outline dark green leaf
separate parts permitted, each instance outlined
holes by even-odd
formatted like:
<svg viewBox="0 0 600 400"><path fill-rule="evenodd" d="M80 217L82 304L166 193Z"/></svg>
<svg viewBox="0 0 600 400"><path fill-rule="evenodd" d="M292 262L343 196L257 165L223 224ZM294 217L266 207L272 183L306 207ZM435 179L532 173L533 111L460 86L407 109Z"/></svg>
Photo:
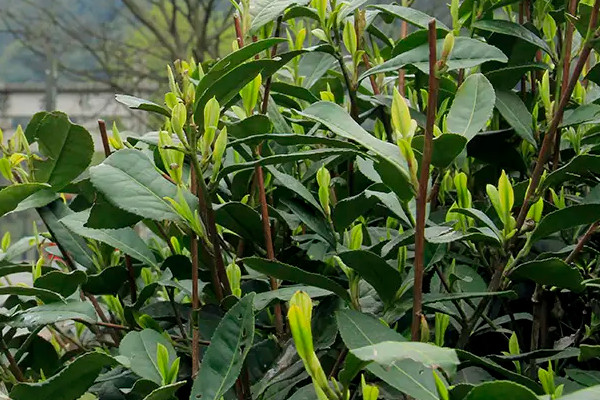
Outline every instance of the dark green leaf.
<svg viewBox="0 0 600 400"><path fill-rule="evenodd" d="M257 114L227 126L227 131L228 135L238 139L251 138L257 135L263 135L271 132L273 128L273 125L267 116L261 114ZM232 145L238 141L234 141L228 145Z"/></svg>
<svg viewBox="0 0 600 400"><path fill-rule="evenodd" d="M588 360L600 357L600 345L594 345L582 344L579 349L580 353L578 357L578 361L588 361Z"/></svg>
<svg viewBox="0 0 600 400"><path fill-rule="evenodd" d="M427 29L429 22L435 18L422 12L415 8L395 5L376 5L378 6L373 6L373 8L400 19L420 28ZM436 28L448 31L451 30L440 21L436 19Z"/></svg>
<svg viewBox="0 0 600 400"><path fill-rule="evenodd" d="M531 114L527 109L525 105L517 95L511 91L496 90L496 107L505 120L514 128L516 133L522 138L537 148L537 144L533 135L532 123L533 119Z"/></svg>
<svg viewBox="0 0 600 400"><path fill-rule="evenodd" d="M569 180L578 180L583 179L583 177L593 176L600 173L600 155L583 154L574 158L567 164L555 171L549 174L544 181L544 187L555 187Z"/></svg>
<svg viewBox="0 0 600 400"><path fill-rule="evenodd" d="M397 146L380 140L367 132L350 117L343 108L331 102L322 101L312 105L306 109L302 114L306 117L321 123L337 135L354 141L376 154L381 163L386 163L385 165L394 169L389 170L390 174L394 175L395 181L405 189L410 197L412 197L412 187L407 173L406 164L399 151Z"/></svg>
<svg viewBox="0 0 600 400"><path fill-rule="evenodd" d="M192 400L200 399L205 400L218 400L235 384L245 359L252 345L254 336L254 317L253 304L254 294L249 294L243 298L225 314L211 338L211 343L204 357L200 371L194 382L190 398Z"/></svg>
<svg viewBox="0 0 600 400"><path fill-rule="evenodd" d="M536 382L523 375L509 370L501 366L486 358L480 357L460 349L456 349L457 354L462 362L480 366L503 377L526 387L539 395L544 394L542 387Z"/></svg>
<svg viewBox="0 0 600 400"><path fill-rule="evenodd" d="M169 197L177 200L177 187L162 176L148 157L140 151L131 149L124 149L114 153L101 164L91 168L90 173L91 182L112 204L126 211L147 218L158 220L179 220L179 217L164 198ZM191 193L184 191L185 198L194 210L197 200Z"/></svg>
<svg viewBox="0 0 600 400"><path fill-rule="evenodd" d="M156 265L156 260L153 253L135 231L131 227L116 229L96 229L86 228L84 225L89 216L88 212L80 212L65 217L60 220L68 229L81 236L99 241L120 250L124 253L151 266Z"/></svg>
<svg viewBox="0 0 600 400"><path fill-rule="evenodd" d="M464 149L466 145L467 141L464 136L456 134L447 133L433 139L432 145L433 145L432 157L431 162L433 166L440 168L447 168ZM414 136L411 142L412 147L422 153L424 144L424 135Z"/></svg>
<svg viewBox="0 0 600 400"><path fill-rule="evenodd" d="M295 286L291 286L256 294L254 301L254 307L256 311L261 310L268 306L273 300L289 301L297 291L304 291L313 299L332 295L334 293L328 290L310 286L300 285Z"/></svg>
<svg viewBox="0 0 600 400"><path fill-rule="evenodd" d="M335 247L336 240L323 214L321 213L316 213L309 207L307 207L304 203L290 199L282 199L281 202L290 209L293 214L303 223L317 234L333 247Z"/></svg>
<svg viewBox="0 0 600 400"><path fill-rule="evenodd" d="M43 183L24 183L22 184L15 184L5 187L0 190L0 217L16 209L22 201L26 200L30 196L43 189L48 187L48 185Z"/></svg>
<svg viewBox="0 0 600 400"><path fill-rule="evenodd" d="M585 389L579 390L569 394L566 394L560 397L561 400L597 400L600 395L600 384L595 386L591 387Z"/></svg>
<svg viewBox="0 0 600 400"><path fill-rule="evenodd" d="M67 273L60 271L52 271L39 277L35 280L34 285L36 287L53 291L65 297L67 297L74 293L80 285L86 282L87 278L86 274L82 271L77 270Z"/></svg>
<svg viewBox="0 0 600 400"><path fill-rule="evenodd" d="M127 271L122 266L115 266L104 269L100 273L92 275L88 275L86 283L81 288L86 292L95 295L106 295L108 294L115 295L124 283L127 281L128 277Z"/></svg>
<svg viewBox="0 0 600 400"><path fill-rule="evenodd" d="M230 146L235 146L239 144L258 144L265 140L271 140L283 146L314 145L324 145L328 147L354 149L358 148L352 143L320 136L313 136L293 134L275 133L259 134L236 140L229 143Z"/></svg>
<svg viewBox="0 0 600 400"><path fill-rule="evenodd" d="M34 137L38 144L44 160L34 160L35 178L38 182L46 182L51 185L54 190L58 191L80 175L90 164L94 151L94 146L92 138L88 131L81 126L72 124L64 113L58 112L52 112L45 115L39 122L34 133Z"/></svg>
<svg viewBox="0 0 600 400"><path fill-rule="evenodd" d="M75 234L66 228L59 220L74 213L65 205L63 201L59 199L43 207L38 209L38 213L52 235L55 241L57 241L73 260L88 269L94 268L94 263L92 259L92 252L83 238Z"/></svg>
<svg viewBox="0 0 600 400"><path fill-rule="evenodd" d="M509 398L512 400L539 400L535 393L526 387L516 383L508 381L495 381L493 382L486 382L472 389L465 398L465 400L504 400Z"/></svg>
<svg viewBox="0 0 600 400"><path fill-rule="evenodd" d="M442 368L448 373L452 375L459 363L458 357L453 349L445 348L427 343L400 341L386 341L375 344L350 350L356 357L364 361L370 361L381 365L387 368L393 367L396 362L403 361L408 359L424 365L429 368Z"/></svg>
<svg viewBox="0 0 600 400"><path fill-rule="evenodd" d="M589 71L585 77L586 80L589 80L597 84L600 84L600 64L595 64Z"/></svg>
<svg viewBox="0 0 600 400"><path fill-rule="evenodd" d="M321 159L333 155L353 155L357 153L357 150L347 149L334 149L322 148L324 149L319 149L283 154L278 154L265 157L253 161L242 163L228 165L219 172L218 179L234 172L250 169L252 169L257 165L265 166L268 165L275 165L299 161Z"/></svg>
<svg viewBox="0 0 600 400"><path fill-rule="evenodd" d="M68 320L78 320L84 322L93 324L97 322L97 318L95 310L89 302L75 301L70 300L65 303L58 303L46 304L38 306L19 312L12 316L8 324L11 326L19 328L33 328Z"/></svg>
<svg viewBox="0 0 600 400"><path fill-rule="evenodd" d="M28 210L34 208L39 208L47 205L59 198L59 194L51 189L47 188L43 188L37 191L19 203L19 204L12 212L16 213L16 212Z"/></svg>
<svg viewBox="0 0 600 400"><path fill-rule="evenodd" d="M160 387L154 390L143 399L146 400L169 400L173 399L178 389L184 385L186 381L183 381Z"/></svg>
<svg viewBox="0 0 600 400"><path fill-rule="evenodd" d="M389 369L377 364L371 364L367 366L368 371L392 386L396 389L413 397L418 400L439 400L432 372L421 364L409 359L409 360L395 362ZM336 313L338 327L343 341L350 350L387 341L406 341L404 337L386 326L374 318L360 312L352 310L343 310Z"/></svg>
<svg viewBox="0 0 600 400"><path fill-rule="evenodd" d="M368 251L360 250L355 250L339 254L339 256L346 265L354 270L374 288L384 302L391 303L395 298L403 282L402 276L399 271L391 266L384 260L375 254Z"/></svg>
<svg viewBox="0 0 600 400"><path fill-rule="evenodd" d="M349 296L347 291L340 285L329 278L322 275L305 271L297 267L272 260L269 260L257 257L249 257L242 260L247 267L264 274L278 279L297 283L312 286L331 291L339 296L344 300L349 301Z"/></svg>
<svg viewBox="0 0 600 400"><path fill-rule="evenodd" d="M511 290L505 290L507 291L491 292L472 292L450 293L428 293L424 295L423 300L423 305L447 301L452 301L466 299L489 297L505 297L511 299L517 299L517 293Z"/></svg>
<svg viewBox="0 0 600 400"><path fill-rule="evenodd" d="M255 0L253 3L253 8L251 9L252 21L249 34L256 34L259 30L261 28L268 23L275 21L278 17L282 15L287 8L293 5L299 5L303 6L308 4L310 0Z"/></svg>
<svg viewBox="0 0 600 400"><path fill-rule="evenodd" d="M472 27L478 29L500 34L512 36L523 40L532 44L542 49L548 54L552 56L552 52L549 46L544 39L541 38L524 26L511 21L495 19L493 20L479 20L472 24Z"/></svg>
<svg viewBox="0 0 600 400"><path fill-rule="evenodd" d="M32 400L36 399L69 400L76 400L88 390L104 367L115 364L115 360L110 356L104 353L98 352L91 352L83 355L77 358L64 369L57 374L43 381L36 383L20 383L15 386L10 394L12 400Z"/></svg>
<svg viewBox="0 0 600 400"><path fill-rule="evenodd" d="M470 140L479 132L484 128L493 111L495 100L495 93L492 86L483 74L477 73L468 77L459 88L457 92L447 117L447 125L450 132L461 134Z"/></svg>
<svg viewBox="0 0 600 400"><path fill-rule="evenodd" d="M489 61L507 62L507 57L502 51L495 47L478 40L462 36L456 38L453 50L447 62L448 69L452 70L464 68L468 69ZM424 72L428 74L428 62L429 48L427 43L412 50L402 53L378 66L372 68L361 75L359 80L363 80L369 76L380 73L396 71L408 65L412 65ZM437 54L442 54L443 39L437 40Z"/></svg>
<svg viewBox="0 0 600 400"><path fill-rule="evenodd" d="M294 192L300 196L304 200L311 205L317 210L322 213L320 205L312 194L302 183L292 176L279 171L275 168L270 166L266 169L272 174L276 181L275 184L285 188Z"/></svg>
<svg viewBox="0 0 600 400"><path fill-rule="evenodd" d="M566 110L560 127L566 127L580 124L585 123L592 123L597 122L600 118L600 105L594 104L584 104L572 110Z"/></svg>
<svg viewBox="0 0 600 400"><path fill-rule="evenodd" d="M530 241L533 243L557 232L582 225L591 224L600 220L600 204L583 204L567 207L550 213L543 217L531 235Z"/></svg>
<svg viewBox="0 0 600 400"><path fill-rule="evenodd" d="M262 245L264 243L261 218L257 212L248 205L238 202L229 202L215 207L215 215L216 223L232 231L241 237L249 241L250 243L255 242Z"/></svg>
<svg viewBox="0 0 600 400"><path fill-rule="evenodd" d="M585 288L582 284L583 279L578 269L571 267L562 260L558 258L550 258L548 259L531 261L521 264L512 270L509 275L512 280L530 280L542 285L554 286L579 292Z"/></svg>
<svg viewBox="0 0 600 400"><path fill-rule="evenodd" d="M314 94L304 87L298 86L283 82L272 82L271 87L271 91L276 93L280 93L294 97L312 103L319 101L319 100Z"/></svg>
<svg viewBox="0 0 600 400"><path fill-rule="evenodd" d="M496 89L508 90L512 90L522 77L528 72L534 70L544 70L548 68L547 64L534 62L533 64L532 62L514 65L508 65L504 67L491 69L484 73L485 76Z"/></svg>
<svg viewBox="0 0 600 400"><path fill-rule="evenodd" d="M128 227L134 225L142 219L140 216L133 214L114 206L109 202L99 193L97 193L94 203L90 211L88 219L84 226L88 228L97 229L116 229Z"/></svg>
<svg viewBox="0 0 600 400"><path fill-rule="evenodd" d="M45 289L32 287L20 286L0 286L0 295L12 295L32 297L36 297L47 303L60 302L64 302L64 298L57 293Z"/></svg>

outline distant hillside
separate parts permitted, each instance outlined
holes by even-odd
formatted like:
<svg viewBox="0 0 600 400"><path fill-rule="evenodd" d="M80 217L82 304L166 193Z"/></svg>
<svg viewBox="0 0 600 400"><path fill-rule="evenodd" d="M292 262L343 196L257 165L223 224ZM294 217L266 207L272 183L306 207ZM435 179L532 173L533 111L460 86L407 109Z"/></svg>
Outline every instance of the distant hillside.
<svg viewBox="0 0 600 400"><path fill-rule="evenodd" d="M45 58L43 54L35 54L6 31L0 17L0 82L14 83L25 82L43 82L45 78L45 72L47 67ZM80 20L89 21L89 27L102 27L104 22L114 21L123 8L120 0L52 0L52 7L58 7L68 5L67 9ZM442 15L447 16L447 6L445 0L415 0L413 7L438 17ZM6 0L0 0L0 13L10 7L10 12L22 15L25 19L31 14L31 19L35 21L35 13L31 13L32 4L24 1ZM66 60L72 65L76 64L79 67L88 68L91 72L95 67L95 60L86 54L78 54L76 50L67 50L63 53L58 55L61 59ZM48 33L44 27L40 27L40 37L47 37ZM392 2L377 0L369 0L372 4L377 3L384 4ZM67 77L63 74L60 79L73 79L72 75ZM228 0L218 0L228 4ZM40 4L48 4L41 1Z"/></svg>

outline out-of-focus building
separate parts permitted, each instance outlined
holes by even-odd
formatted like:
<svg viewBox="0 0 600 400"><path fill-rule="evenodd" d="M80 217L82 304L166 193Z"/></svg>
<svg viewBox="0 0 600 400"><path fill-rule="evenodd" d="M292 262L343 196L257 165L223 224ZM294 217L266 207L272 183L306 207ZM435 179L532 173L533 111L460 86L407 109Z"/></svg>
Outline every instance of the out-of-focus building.
<svg viewBox="0 0 600 400"><path fill-rule="evenodd" d="M97 120L104 119L110 127L115 120L119 128L141 132L147 121L143 112L133 112L115 100L115 93L110 87L96 83L72 83L58 87L55 93L49 93L46 83L39 83L0 83L0 127L8 137L21 124L24 128L32 116L37 112L48 109L50 103L52 108L66 113L72 121L85 127L93 135L97 151L101 149ZM49 95L53 97L49 102L48 98Z"/></svg>

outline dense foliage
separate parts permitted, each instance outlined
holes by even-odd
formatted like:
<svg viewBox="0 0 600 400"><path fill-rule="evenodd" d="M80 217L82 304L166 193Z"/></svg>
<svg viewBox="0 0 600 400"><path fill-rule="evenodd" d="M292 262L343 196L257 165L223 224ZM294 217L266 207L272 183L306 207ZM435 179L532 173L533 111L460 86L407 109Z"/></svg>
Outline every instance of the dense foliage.
<svg viewBox="0 0 600 400"><path fill-rule="evenodd" d="M35 114L27 127L1 143L0 173L11 183L0 190L0 215L35 208L48 230L12 243L9 234L2 238L0 294L7 296L0 315L3 397L15 400L136 399L385 399L594 399L600 392L600 320L598 247L595 236L600 221L599 70L597 66L599 0L451 1L451 28L404 4L367 6L365 1L241 1L233 21L238 36L231 55L203 64L178 60L168 71L169 90L160 104L124 95L116 96L122 104L160 116L161 123L149 133L120 132L100 124L106 159L92 167L93 143L89 132L58 111ZM15 262L19 254L34 246L40 255L31 264ZM31 278L30 284L14 283L24 275ZM387 38L390 25L398 34Z"/></svg>

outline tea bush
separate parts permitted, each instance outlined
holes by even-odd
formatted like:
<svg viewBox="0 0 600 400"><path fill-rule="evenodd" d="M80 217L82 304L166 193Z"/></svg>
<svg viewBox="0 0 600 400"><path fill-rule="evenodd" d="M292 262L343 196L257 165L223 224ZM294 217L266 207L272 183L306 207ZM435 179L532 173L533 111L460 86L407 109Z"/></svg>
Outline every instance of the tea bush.
<svg viewBox="0 0 600 400"><path fill-rule="evenodd" d="M152 133L119 132L100 123L106 159L92 167L93 143L90 133L60 112L41 112L1 146L0 172L11 183L0 190L0 216L35 208L47 230L12 243L8 234L1 240L0 275L4 278L0 344L4 397L16 400L135 399L366 399L594 399L600 395L600 329L598 226L600 219L600 169L598 31L599 0L466 0L449 4L451 27L403 4L367 5L365 0L244 1L236 5L234 51L222 59L200 63L180 60L166 71L170 90L158 103L120 94L116 101L159 117ZM16 262L19 254L33 246L40 256L31 263ZM30 274L32 284L14 283L16 273Z"/></svg>

